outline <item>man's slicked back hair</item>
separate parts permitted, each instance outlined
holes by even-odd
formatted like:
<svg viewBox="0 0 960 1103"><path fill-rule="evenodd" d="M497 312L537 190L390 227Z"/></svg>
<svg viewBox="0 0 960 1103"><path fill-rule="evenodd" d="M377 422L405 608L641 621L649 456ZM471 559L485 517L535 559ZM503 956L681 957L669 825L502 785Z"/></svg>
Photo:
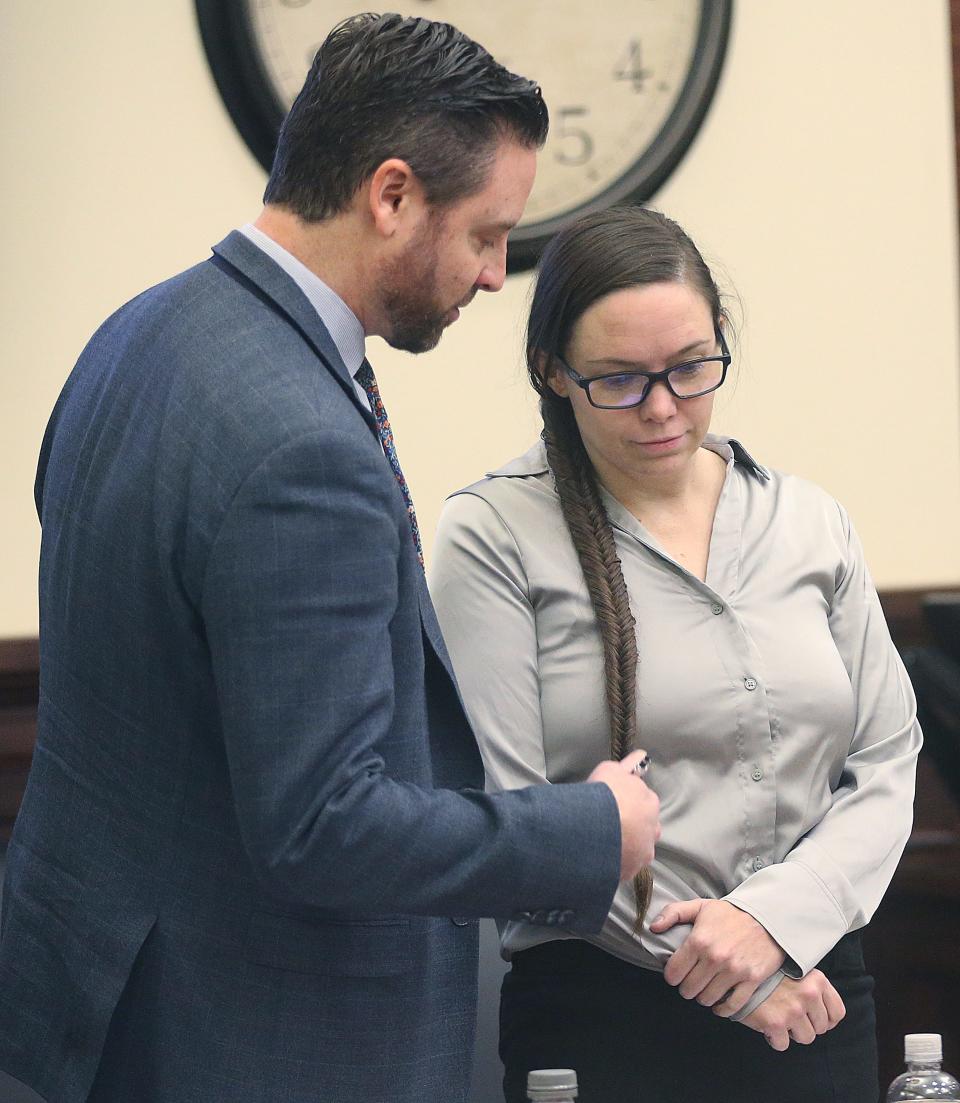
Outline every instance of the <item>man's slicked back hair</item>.
<svg viewBox="0 0 960 1103"><path fill-rule="evenodd" d="M340 22L319 48L304 84L282 126L263 201L285 207L309 223L324 220L346 209L362 183L388 158L399 158L409 165L423 187L428 202L441 208L482 188L500 136L531 148L541 147L548 131L548 114L538 86L498 64L485 49L451 25L398 15L365 13Z"/></svg>

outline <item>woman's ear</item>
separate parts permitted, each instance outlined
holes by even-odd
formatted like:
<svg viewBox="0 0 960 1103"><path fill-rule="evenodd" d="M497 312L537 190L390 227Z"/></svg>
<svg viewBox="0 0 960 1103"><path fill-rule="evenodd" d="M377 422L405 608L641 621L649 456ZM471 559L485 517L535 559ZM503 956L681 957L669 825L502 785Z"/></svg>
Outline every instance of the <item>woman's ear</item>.
<svg viewBox="0 0 960 1103"><path fill-rule="evenodd" d="M558 395L562 397L568 397L568 380L566 375L560 368L556 357L551 358L544 350L534 349L532 355L532 364L542 380L548 386Z"/></svg>

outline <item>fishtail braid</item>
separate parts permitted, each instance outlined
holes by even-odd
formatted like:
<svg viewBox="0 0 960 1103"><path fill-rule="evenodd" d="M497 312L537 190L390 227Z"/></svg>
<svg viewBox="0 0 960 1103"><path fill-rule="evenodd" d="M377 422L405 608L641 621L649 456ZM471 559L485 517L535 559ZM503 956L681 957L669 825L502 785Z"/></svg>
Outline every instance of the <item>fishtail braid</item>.
<svg viewBox="0 0 960 1103"><path fill-rule="evenodd" d="M561 509L576 550L592 602L602 641L606 695L611 724L611 757L619 761L634 748L637 734L636 679L638 662L635 623L613 533L600 492L595 472L582 442L569 402L545 392L540 400L544 426L543 435L548 464L554 476ZM651 900L652 874L645 868L633 880L637 912L634 929L638 933Z"/></svg>

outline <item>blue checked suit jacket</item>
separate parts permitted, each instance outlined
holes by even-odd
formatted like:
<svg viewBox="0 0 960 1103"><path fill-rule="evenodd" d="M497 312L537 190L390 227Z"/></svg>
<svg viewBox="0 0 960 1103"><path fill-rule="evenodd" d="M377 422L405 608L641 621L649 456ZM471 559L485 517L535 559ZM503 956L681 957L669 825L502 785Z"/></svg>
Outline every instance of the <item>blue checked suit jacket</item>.
<svg viewBox="0 0 960 1103"><path fill-rule="evenodd" d="M604 785L548 786L497 796L483 794L482 768L416 558L403 499L365 409L324 327L296 285L246 238L234 232L204 262L124 305L91 339L58 401L43 443L36 488L41 521L41 694L38 741L25 798L8 853L0 942L0 1066L55 1103L102 1100L144 1103L459 1100L466 1094L475 1006L477 916L528 913L537 921L595 931L602 924L618 879L619 825L613 797Z"/></svg>

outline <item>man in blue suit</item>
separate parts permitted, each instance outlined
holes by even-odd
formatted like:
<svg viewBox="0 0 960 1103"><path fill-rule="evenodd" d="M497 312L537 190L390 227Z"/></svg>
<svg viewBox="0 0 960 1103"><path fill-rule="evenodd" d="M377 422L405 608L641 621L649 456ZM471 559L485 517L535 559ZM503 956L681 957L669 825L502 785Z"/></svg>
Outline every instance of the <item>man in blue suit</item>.
<svg viewBox="0 0 960 1103"><path fill-rule="evenodd" d="M548 120L539 92L450 26L392 16L349 19L324 43L283 130L261 217L214 248L211 258L126 304L92 338L60 396L43 443L36 490L41 519L41 698L36 756L8 856L0 948L0 1066L55 1103L457 1101L466 1095L475 1007L477 917L523 915L533 922L588 931L600 928L617 884L652 858L658 802L632 770L636 757L600 765L586 783L490 795L424 583L415 519L363 341L371 333L414 352L432 347L476 291L503 285L506 235L523 211Z"/></svg>

